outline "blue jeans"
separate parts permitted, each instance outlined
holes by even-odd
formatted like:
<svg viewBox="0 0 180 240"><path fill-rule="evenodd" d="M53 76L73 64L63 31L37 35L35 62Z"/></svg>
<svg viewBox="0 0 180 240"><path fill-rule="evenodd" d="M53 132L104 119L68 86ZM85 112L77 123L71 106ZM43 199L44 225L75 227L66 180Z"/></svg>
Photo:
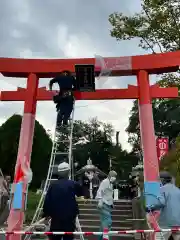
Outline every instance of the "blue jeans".
<svg viewBox="0 0 180 240"><path fill-rule="evenodd" d="M112 206L106 205L108 204L103 204L102 208L100 210L99 208L100 220L100 231L103 232L106 227L109 231L111 231L112 223ZM102 234L100 237L99 235L99 240L102 240L103 238Z"/></svg>

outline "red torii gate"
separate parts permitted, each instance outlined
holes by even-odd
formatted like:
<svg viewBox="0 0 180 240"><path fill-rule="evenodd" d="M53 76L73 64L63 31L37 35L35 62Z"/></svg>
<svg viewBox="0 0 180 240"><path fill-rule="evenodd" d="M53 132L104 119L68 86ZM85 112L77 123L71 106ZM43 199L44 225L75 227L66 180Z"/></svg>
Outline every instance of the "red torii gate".
<svg viewBox="0 0 180 240"><path fill-rule="evenodd" d="M170 88L161 88L157 85L149 86L149 74L154 74L177 71L179 67L180 51L170 53L127 57L104 58L107 67L112 69L111 76L120 76L137 75L137 86L129 85L127 89L115 89L97 90L94 92L75 92L75 96L76 100L88 100L111 99L139 99L139 109L141 137L144 159L144 167L145 191L151 194L158 194L159 184L158 178L159 174L159 169L156 148L151 100L153 98L174 98L178 97L178 89L174 87ZM16 231L21 230L23 226L25 203L25 198L27 191L27 185L24 179L28 171L30 163L34 128L36 108L37 101L45 101L52 100L53 93L46 90L46 88L38 88L39 78L46 77L54 77L59 71L67 70L74 72L76 64L94 64L98 69L102 66L97 66L95 58L79 59L65 59L53 60L0 58L0 72L7 77L27 77L27 85L26 89L18 88L17 91L1 91L0 96L0 101L24 101L24 112L21 129L18 154L14 181L14 185L22 181L23 183L23 195L21 201L22 205L15 209L12 204L8 222L8 231ZM7 239L21 239L20 235L10 235ZM153 201L147 196L146 201L151 202Z"/></svg>

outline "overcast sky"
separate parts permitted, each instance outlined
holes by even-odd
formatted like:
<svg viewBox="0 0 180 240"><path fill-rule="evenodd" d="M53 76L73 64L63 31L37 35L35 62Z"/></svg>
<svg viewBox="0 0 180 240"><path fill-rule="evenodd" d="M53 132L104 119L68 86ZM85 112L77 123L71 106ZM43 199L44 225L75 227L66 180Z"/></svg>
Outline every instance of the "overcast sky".
<svg viewBox="0 0 180 240"><path fill-rule="evenodd" d="M140 0L40 0L0 0L0 57L42 58L57 58L94 57L95 55L108 56L124 56L142 54L144 53L142 49L138 48L138 40L132 41L117 42L115 39L110 37L110 25L108 21L108 17L112 12L117 11L125 13L129 15L140 10ZM128 138L125 129L128 125L129 112L132 106L132 100L119 100L117 101L80 101L76 103L75 118L85 120L97 116L99 120L106 122L112 123L117 131L120 131L120 138L123 148L130 149L127 140ZM53 103L47 103L43 102L38 104L37 113L37 120L47 129L54 129L56 114ZM9 103L0 103L0 124L14 113L22 113L23 109L23 103ZM137 80L133 77L122 77L110 79L104 84L103 88L112 88L127 87L127 83L135 84ZM9 79L0 76L1 84L1 90L16 89L16 86L24 86L25 79ZM40 79L40 86L48 86L48 79ZM102 83L97 85L102 88Z"/></svg>

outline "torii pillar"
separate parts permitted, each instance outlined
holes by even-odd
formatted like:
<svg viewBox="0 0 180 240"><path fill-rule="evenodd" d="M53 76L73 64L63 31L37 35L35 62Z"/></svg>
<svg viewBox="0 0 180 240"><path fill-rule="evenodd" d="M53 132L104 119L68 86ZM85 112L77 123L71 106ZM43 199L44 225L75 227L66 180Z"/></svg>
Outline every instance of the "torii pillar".
<svg viewBox="0 0 180 240"><path fill-rule="evenodd" d="M24 112L22 120L20 136L18 152L17 160L15 169L15 173L13 186L12 191L13 197L9 216L8 221L8 231L18 231L23 229L24 215L24 211L26 207L26 203L28 183L29 174L31 174L30 164L32 148L34 132L35 119L37 100L36 101L39 79L34 73L30 73L27 79L27 88L26 92L24 96ZM21 235L7 235L7 239L21 239Z"/></svg>
<svg viewBox="0 0 180 240"><path fill-rule="evenodd" d="M156 151L156 146L153 121L151 99L156 98L174 98L178 97L178 88L161 88L157 85L149 86L149 74L178 71L179 67L180 51L177 52L162 54L127 57L103 58L107 66L116 66L112 71L112 76L119 76L136 75L138 86L130 86L126 89L110 89L98 90L94 92L75 92L75 99L80 100L120 99L139 99L139 108L141 135L144 157L144 167L145 191L149 194L145 197L148 204L154 203L152 198L150 198L151 193L158 196L160 188L158 179L159 175L158 162ZM1 91L0 98L1 101L24 101L24 113L22 121L20 140L13 188L13 195L8 223L8 231L12 232L22 230L23 226L27 189L27 183L26 179L30 172L30 164L36 107L37 101L51 101L53 93L49 92L44 88L38 88L39 77L53 77L57 73L64 70L68 70L74 73L74 68L75 64L95 64L95 58L83 59L61 59L57 60L19 59L0 58L0 71L4 76L13 77L27 77L27 89L18 88L17 91ZM21 240L21 235L7 235L8 240Z"/></svg>
<svg viewBox="0 0 180 240"><path fill-rule="evenodd" d="M144 162L144 186L145 194L149 194L146 198L146 204L152 206L154 201L158 201L154 197L159 195L160 184L159 177L159 164L157 156L156 138L155 137L154 125L151 98L152 100L151 93L151 89L149 86L149 76L147 71L143 70L142 70L138 72L137 76L137 80L139 92L139 111L140 127L140 131L142 142L142 146Z"/></svg>

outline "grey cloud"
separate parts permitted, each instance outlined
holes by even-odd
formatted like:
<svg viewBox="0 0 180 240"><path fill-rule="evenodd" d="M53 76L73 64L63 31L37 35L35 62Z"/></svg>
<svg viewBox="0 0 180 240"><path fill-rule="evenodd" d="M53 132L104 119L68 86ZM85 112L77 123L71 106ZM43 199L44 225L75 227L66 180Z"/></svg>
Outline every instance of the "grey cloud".
<svg viewBox="0 0 180 240"><path fill-rule="evenodd" d="M122 42L121 43L117 42L109 36L109 29L108 18L109 14L115 11L122 11L129 14L135 9L137 8L137 3L133 5L131 0L122 1L116 0L109 0L87 1L85 2L81 0L56 0L52 1L46 0L42 1L32 0L18 0L15 2L8 0L1 0L0 14L1 18L0 27L1 31L0 44L0 56L4 56L19 57L22 50L27 49L31 50L34 58L37 55L43 57L64 57L64 52L58 47L57 40L57 32L59 24L67 26L69 36L73 34L77 36L81 41L82 34L86 33L89 38L93 41L95 47L108 55L115 55L115 56L136 54L137 50L136 43ZM119 86L124 85L122 81L117 83ZM28 19L22 19L23 15Z"/></svg>
<svg viewBox="0 0 180 240"><path fill-rule="evenodd" d="M52 36L56 36L57 27L61 24L67 26L69 35L74 34L78 36L85 33L94 41L94 46L100 46L108 52L116 52L116 50L119 50L119 44L116 43L115 39L108 37L109 35L110 26L108 22L108 18L109 14L115 11L121 11L130 14L135 6L130 0L123 1L115 0L99 0L87 1L75 0L73 1L69 0L49 2L48 0L43 1L43 9L40 1L31 0L30 3L30 9L33 9L33 16L32 22L36 23L36 26L39 26L39 30L41 26L45 26L40 31L44 33L44 28L46 29L45 33L49 34L44 38L44 42ZM124 54L128 55L127 49L124 53L121 48L121 52L118 51L118 55Z"/></svg>
<svg viewBox="0 0 180 240"><path fill-rule="evenodd" d="M76 0L51 0L53 1L45 0L41 1L33 0L18 0L14 1L6 0L1 0L0 5L0 29L1 33L0 40L0 56L7 57L19 57L21 52L22 51L28 49L32 52L33 57L51 57L49 58L57 57L61 58L64 57L63 46L60 50L57 43L57 33L59 25L66 25L68 30L67 35L69 36L73 34L79 38L80 42L82 41L81 37L85 32L92 41L96 47L97 51L100 50L110 56L133 55L139 50L137 47L137 42L117 42L109 36L109 29L108 18L109 14L115 11L121 11L130 14L135 10L139 9L138 1L133 5L131 0L97 0L88 1ZM107 81L106 87L117 86L127 86L127 83L134 83L130 77L121 80L115 79ZM41 80L41 86L47 85L48 80ZM22 81L12 81L22 86ZM9 83L13 80L7 79Z"/></svg>
<svg viewBox="0 0 180 240"><path fill-rule="evenodd" d="M0 102L0 112L1 110L0 117L0 124L8 118L14 114L22 114L23 112L23 103L17 102L13 103L13 104L10 102Z"/></svg>
<svg viewBox="0 0 180 240"><path fill-rule="evenodd" d="M57 0L51 1L47 0L39 1L33 0L19 1L13 2L9 0L1 0L0 7L1 22L0 55L3 56L17 56L19 51L24 48L30 49L32 52L47 53L51 56L60 56L64 53L58 51L54 40L57 36L57 29L60 24L68 26L69 35L74 34L78 36L80 34L85 33L92 39L93 39L96 45L102 45L107 51L111 51L110 44L115 44L114 53L119 46L116 44L114 39L108 38L109 30L108 18L109 14L115 11L121 11L131 13L133 9L136 5L132 4L131 0L122 1L116 0L100 0L96 1L68 0ZM24 22L17 17L22 14L29 16L29 20ZM19 32L21 38L13 37L12 34L14 29ZM127 54L121 51L119 54Z"/></svg>
<svg viewBox="0 0 180 240"><path fill-rule="evenodd" d="M64 44L60 49L58 42L58 31L60 26L67 27L67 40L73 35L78 38L80 44L83 44L84 36L90 39L90 43L94 43L94 49L98 51L91 54L98 54L106 56L113 56L133 55L143 53L137 46L137 40L129 42L116 42L116 40L110 37L110 26L108 22L108 18L109 14L115 11L123 12L127 14L131 14L135 11L139 11L140 7L140 0L133 1L131 0L93 0L89 1L85 0L12 0L0 0L0 57L20 57L22 51L28 50L32 52L32 57L51 58L61 58L65 57ZM41 103L38 108L38 113L37 117L44 125L49 127L55 119L55 111L51 104ZM0 103L0 122L15 113L23 113L23 103ZM120 87L126 87L128 83L135 83L135 79L130 77L118 79L109 79L104 86L105 88ZM4 78L0 75L1 86L1 90L10 88L7 83L17 86L24 86L25 80L11 79ZM88 116L96 111L86 112L86 108L78 108L76 117L81 119L81 115L85 118L87 113ZM40 85L42 86L48 84L48 79L42 79ZM123 111L120 107L119 111ZM63 32L59 33L63 35ZM103 118L103 112L101 116Z"/></svg>

